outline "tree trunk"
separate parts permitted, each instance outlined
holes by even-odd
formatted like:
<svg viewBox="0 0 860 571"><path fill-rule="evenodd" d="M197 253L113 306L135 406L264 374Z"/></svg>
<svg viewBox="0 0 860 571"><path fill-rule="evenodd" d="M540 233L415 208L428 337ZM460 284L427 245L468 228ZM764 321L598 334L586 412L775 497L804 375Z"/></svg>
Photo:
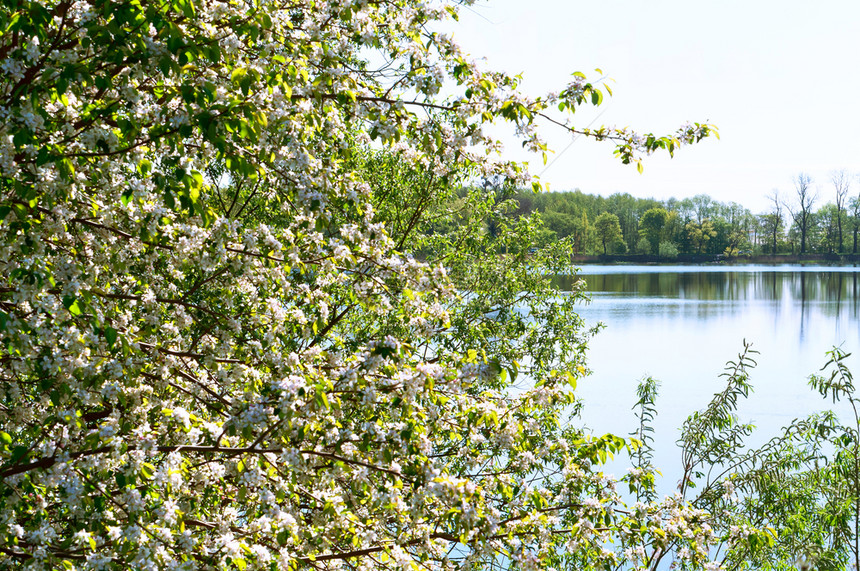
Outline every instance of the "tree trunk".
<svg viewBox="0 0 860 571"><path fill-rule="evenodd" d="M837 211L837 224L839 244L837 249L840 254L843 252L843 233L842 222L841 211Z"/></svg>

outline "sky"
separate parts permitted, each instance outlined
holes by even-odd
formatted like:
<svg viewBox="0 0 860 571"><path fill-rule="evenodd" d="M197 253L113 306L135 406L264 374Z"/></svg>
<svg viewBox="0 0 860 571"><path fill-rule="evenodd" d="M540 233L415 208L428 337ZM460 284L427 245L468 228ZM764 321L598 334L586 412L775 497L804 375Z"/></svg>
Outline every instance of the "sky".
<svg viewBox="0 0 860 571"><path fill-rule="evenodd" d="M637 197L682 198L704 193L723 202L735 201L757 213L769 210L768 196L775 188L788 199L794 192L793 177L802 172L811 175L819 193L818 206L834 200L830 172L843 168L856 176L860 171L860 3L855 0L723 0L719 1L673 0L480 0L475 6L461 9L460 21L450 31L466 53L489 68L524 74L523 90L531 96L562 89L576 70L596 81L604 72L614 93L601 107L577 113L577 126L628 126L642 132L669 134L686 122L707 122L718 126L721 140L711 139L677 151L674 158L654 155L646 158L644 174L614 158L611 144L573 138L560 128L547 125L542 131L556 152L548 169L539 157L525 157L514 141L507 145L509 157L530 161L530 171L555 191L578 189L593 194L629 193ZM860 179L855 176L851 194L860 193Z"/></svg>

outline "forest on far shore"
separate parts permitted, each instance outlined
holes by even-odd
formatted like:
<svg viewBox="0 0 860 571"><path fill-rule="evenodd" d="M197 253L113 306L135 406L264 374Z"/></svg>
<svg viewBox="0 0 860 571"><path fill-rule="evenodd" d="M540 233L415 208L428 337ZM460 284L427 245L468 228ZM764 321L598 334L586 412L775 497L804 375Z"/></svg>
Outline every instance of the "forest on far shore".
<svg viewBox="0 0 860 571"><path fill-rule="evenodd" d="M722 202L702 193L691 198L662 200L635 197L627 193L617 193L607 197L585 193L581 191L534 193L529 189L508 193L510 214L516 217L538 212L545 224L537 246L561 239L571 240L576 253L587 255L654 254L666 258L694 254L731 257L751 255L802 254L857 254L860 231L860 194L849 195L852 176L843 170L832 174L827 188L814 187L812 178L802 173L793 178L794 190L782 194L775 190L769 195L770 209L756 214L737 202ZM499 223L490 219L487 229L492 235Z"/></svg>

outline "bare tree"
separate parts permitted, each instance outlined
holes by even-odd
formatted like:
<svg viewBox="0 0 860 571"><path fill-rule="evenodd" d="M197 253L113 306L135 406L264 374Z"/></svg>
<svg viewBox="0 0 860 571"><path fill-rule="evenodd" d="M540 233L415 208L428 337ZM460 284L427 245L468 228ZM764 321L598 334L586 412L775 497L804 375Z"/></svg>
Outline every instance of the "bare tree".
<svg viewBox="0 0 860 571"><path fill-rule="evenodd" d="M782 200L777 189L773 189L771 193L768 197L772 204L772 209L770 214L766 215L767 225L766 229L771 238L772 251L772 255L776 255L779 235L781 231L784 220L783 221Z"/></svg>
<svg viewBox="0 0 860 571"><path fill-rule="evenodd" d="M860 233L860 193L859 193L848 202L852 212L851 220L853 232L853 243L852 254L858 254L858 233Z"/></svg>
<svg viewBox="0 0 860 571"><path fill-rule="evenodd" d="M700 194L695 196L691 199L695 213L696 213L698 225L700 225L706 220L712 217L713 199L708 195L704 194Z"/></svg>
<svg viewBox="0 0 860 571"><path fill-rule="evenodd" d="M800 234L800 254L806 254L807 240L813 215L813 206L818 197L817 191L812 188L812 179L807 173L800 173L792 179L795 186L797 204L794 209L789 203L784 203L785 208L789 211Z"/></svg>
<svg viewBox="0 0 860 571"><path fill-rule="evenodd" d="M837 222L838 248L839 253L843 253L843 227L842 223L846 209L846 200L851 184L851 176L846 169L840 169L831 173L831 179L836 195ZM856 250L856 231L855 233L855 252Z"/></svg>

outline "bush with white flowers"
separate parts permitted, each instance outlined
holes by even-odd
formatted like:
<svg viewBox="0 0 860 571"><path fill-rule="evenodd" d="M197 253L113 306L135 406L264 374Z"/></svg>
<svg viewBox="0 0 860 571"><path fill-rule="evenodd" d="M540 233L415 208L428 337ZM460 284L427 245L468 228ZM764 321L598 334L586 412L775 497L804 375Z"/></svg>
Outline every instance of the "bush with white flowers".
<svg viewBox="0 0 860 571"><path fill-rule="evenodd" d="M624 163L706 137L711 127L693 124L666 138L607 128L579 130L564 118L582 104L599 104L604 92L579 75L559 94L533 99L518 92L516 78L480 70L441 32L463 2L406 0L165 0L8 0L0 10L0 567L119 569L432 569L501 564L523 567L598 565L642 558L638 546L669 519L690 547L687 561L706 559L709 535L682 536L702 514L675 504L649 506L633 528L611 480L598 470L602 458L627 446L619 437L592 437L566 426L587 335L573 311L576 296L558 300L543 276L566 259L563 244L523 259L534 225L505 218L504 187L525 182L524 168L497 159L498 144L483 129L493 121L508 121L534 151L546 150L537 127L542 120L612 143ZM501 221L501 239L482 230L488 216ZM478 179L499 182L465 191L456 190ZM624 537L616 553L608 540Z"/></svg>

